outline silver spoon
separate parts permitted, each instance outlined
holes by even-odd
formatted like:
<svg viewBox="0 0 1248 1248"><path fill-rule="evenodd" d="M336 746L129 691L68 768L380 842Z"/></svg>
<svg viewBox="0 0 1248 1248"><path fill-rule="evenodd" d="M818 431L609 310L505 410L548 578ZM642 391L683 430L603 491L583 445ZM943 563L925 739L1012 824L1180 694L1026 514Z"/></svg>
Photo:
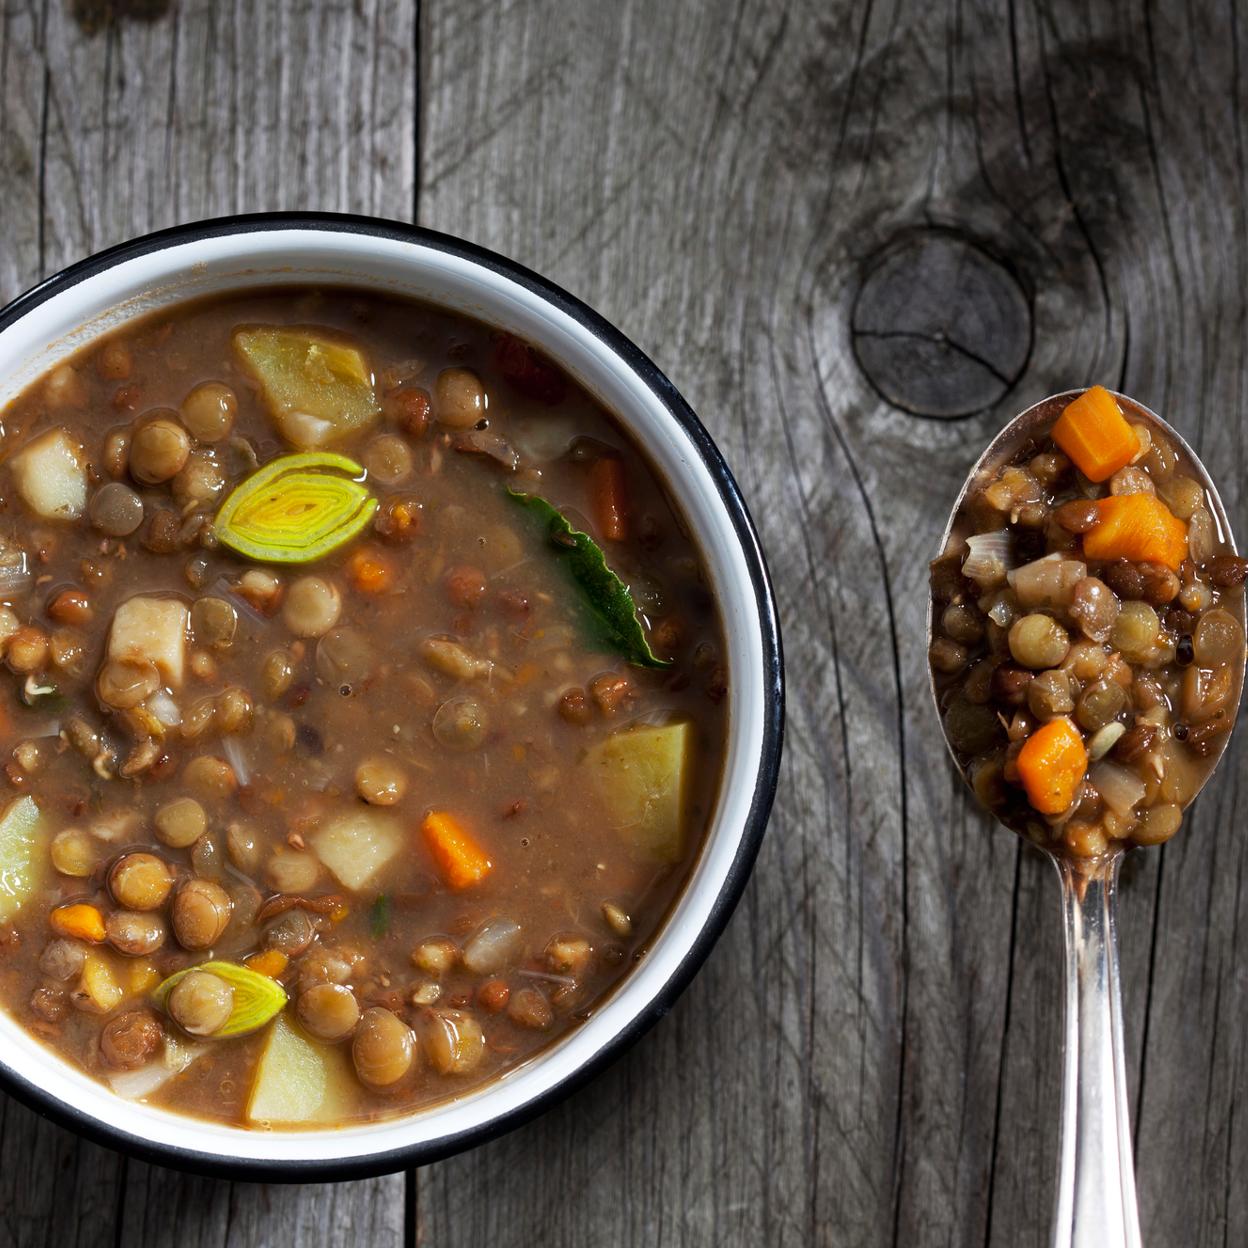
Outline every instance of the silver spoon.
<svg viewBox="0 0 1248 1248"><path fill-rule="evenodd" d="M1109 857L1090 864L1050 853L1061 880L1066 954L1064 1062L1058 1183L1053 1248L1141 1248L1126 1083L1118 953L1116 941L1116 900L1119 869L1126 850L1117 842ZM957 535L958 515L970 491L984 484L1031 441L1039 441L1061 412L1082 390L1073 390L1052 396L1023 411L1003 428L972 469L953 508L939 551L943 554ZM1153 411L1120 393L1116 399L1129 419L1163 435L1188 458L1189 466L1206 493L1208 507L1227 547L1235 549L1225 509L1207 470L1182 437ZM1208 781L1230 738L1225 733L1200 787ZM1224 604L1245 625L1243 595ZM934 636L934 613L929 595L927 630L929 644ZM929 683L942 725L935 677L929 667ZM960 772L962 766L946 734L946 744ZM1236 710L1242 693L1242 682L1234 697Z"/></svg>

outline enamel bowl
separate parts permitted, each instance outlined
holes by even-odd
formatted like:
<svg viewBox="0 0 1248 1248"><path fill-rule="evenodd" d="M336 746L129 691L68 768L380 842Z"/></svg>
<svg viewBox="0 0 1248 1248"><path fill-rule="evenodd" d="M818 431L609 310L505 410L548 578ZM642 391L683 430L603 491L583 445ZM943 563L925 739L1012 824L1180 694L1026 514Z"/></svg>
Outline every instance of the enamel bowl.
<svg viewBox="0 0 1248 1248"><path fill-rule="evenodd" d="M198 1120L122 1099L56 1056L0 1010L0 1082L20 1100L86 1136L164 1164L242 1178L298 1181L364 1176L434 1160L499 1134L539 1112L603 1068L671 1007L709 952L731 915L756 857L776 788L783 727L782 663L775 605L758 540L734 480L712 440L679 394L646 356L600 316L549 282L496 255L452 238L398 223L335 215L284 214L236 217L180 227L134 240L74 265L0 310L0 409L38 376L95 337L137 316L211 293L299 283L356 286L430 301L514 333L538 345L620 418L657 466L699 538L724 618L730 675L728 748L724 778L709 834L688 884L644 958L583 1025L482 1089L400 1118L333 1129L263 1132Z"/></svg>

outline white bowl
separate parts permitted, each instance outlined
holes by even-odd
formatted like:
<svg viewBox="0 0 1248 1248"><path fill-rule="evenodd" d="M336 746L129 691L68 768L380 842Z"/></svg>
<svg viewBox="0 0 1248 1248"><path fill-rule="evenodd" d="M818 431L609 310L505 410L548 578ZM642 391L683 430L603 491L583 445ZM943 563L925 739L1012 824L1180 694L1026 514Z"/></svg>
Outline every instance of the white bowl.
<svg viewBox="0 0 1248 1248"><path fill-rule="evenodd" d="M430 301L515 333L538 345L621 419L667 481L699 540L723 615L730 670L726 774L711 827L687 885L644 959L583 1024L523 1064L476 1091L400 1118L327 1130L261 1132L187 1117L122 1099L69 1065L0 1010L0 1081L14 1096L83 1134L164 1164L240 1177L303 1181L380 1173L432 1160L492 1137L530 1117L598 1071L667 1011L706 957L738 900L757 852L776 787L783 726L782 663L774 601L757 538L732 476L709 436L671 384L642 352L586 306L531 272L462 241L397 223L334 215L282 214L224 219L164 231L121 245L68 268L0 311L0 408L61 358L129 319L203 294L300 283L351 285Z"/></svg>

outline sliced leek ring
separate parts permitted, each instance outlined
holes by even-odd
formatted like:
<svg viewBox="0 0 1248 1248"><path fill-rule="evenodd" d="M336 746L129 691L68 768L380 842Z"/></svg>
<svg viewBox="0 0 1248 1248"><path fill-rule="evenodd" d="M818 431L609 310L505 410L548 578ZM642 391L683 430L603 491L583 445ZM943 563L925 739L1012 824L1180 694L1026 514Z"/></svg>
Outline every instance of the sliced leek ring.
<svg viewBox="0 0 1248 1248"><path fill-rule="evenodd" d="M213 526L220 544L259 562L300 564L318 560L353 539L368 523L379 505L363 482L364 468L346 456L327 452L309 452L284 455L274 459L238 485L223 502Z"/></svg>
<svg viewBox="0 0 1248 1248"><path fill-rule="evenodd" d="M223 961L210 961L180 970L162 981L152 992L152 1001L162 1010L166 1009L169 995L178 982L190 973L197 971L209 972L226 981L233 990L233 1007L225 1024L213 1034L213 1038L223 1038L251 1033L264 1026L283 1009L288 999L284 988L275 980L239 964Z"/></svg>

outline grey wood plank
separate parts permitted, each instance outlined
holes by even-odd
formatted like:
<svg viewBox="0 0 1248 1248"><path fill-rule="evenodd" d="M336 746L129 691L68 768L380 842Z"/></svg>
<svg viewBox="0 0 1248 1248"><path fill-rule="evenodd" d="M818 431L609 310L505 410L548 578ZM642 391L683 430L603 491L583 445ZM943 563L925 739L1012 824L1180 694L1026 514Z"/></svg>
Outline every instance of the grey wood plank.
<svg viewBox="0 0 1248 1248"><path fill-rule="evenodd" d="M5 245L0 251L0 299L6 300L36 280L41 270L41 154L46 103L46 81L42 58L29 54L42 38L42 27L32 6L0 5L0 167L4 174L3 224Z"/></svg>
<svg viewBox="0 0 1248 1248"><path fill-rule="evenodd" d="M0 182L6 189L0 222L0 297L6 299L49 271L127 237L190 219L236 212L305 207L411 217L416 139L416 8L414 0L340 0L314 5L179 0L175 5L95 4L85 0L74 5L0 4ZM405 1213L404 1176L351 1184L285 1188L198 1180L87 1145L5 1100L0 1135L0 1243L22 1245L107 1242L194 1245L339 1244L356 1231L380 1246L403 1241ZM118 15L151 12L150 21Z"/></svg>
<svg viewBox="0 0 1248 1248"><path fill-rule="evenodd" d="M308 208L411 218L416 130L415 92L415 0L335 0L316 4L189 1L171 6L157 22L108 18L88 35L61 5L49 6L38 82L15 97L10 143L18 144L31 132L20 105L42 82L46 64L48 89L41 228L46 269L53 270L89 252L143 232L183 221L240 212ZM16 237L10 252L25 254ZM16 294L17 280L0 294Z"/></svg>
<svg viewBox="0 0 1248 1248"><path fill-rule="evenodd" d="M132 1164L121 1210L118 1244L175 1244L189 1248L279 1248L360 1243L386 1248L404 1243L405 1207L402 1175L352 1183L284 1186L221 1182L184 1175L164 1168Z"/></svg>
<svg viewBox="0 0 1248 1248"><path fill-rule="evenodd" d="M89 1248L114 1241L122 1197L126 1160L116 1153L88 1143L43 1119L7 1097L0 1097L0 1244L5 1248L59 1248L64 1245Z"/></svg>

